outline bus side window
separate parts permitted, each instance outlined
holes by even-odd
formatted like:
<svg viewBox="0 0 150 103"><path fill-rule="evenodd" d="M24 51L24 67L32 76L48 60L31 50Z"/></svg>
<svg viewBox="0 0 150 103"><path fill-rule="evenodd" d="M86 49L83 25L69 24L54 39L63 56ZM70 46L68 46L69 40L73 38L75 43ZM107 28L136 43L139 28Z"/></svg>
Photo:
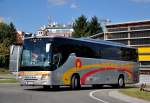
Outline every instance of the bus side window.
<svg viewBox="0 0 150 103"><path fill-rule="evenodd" d="M60 65L60 62L62 57L61 53L56 53L55 55L54 53L53 59L53 63L57 65Z"/></svg>
<svg viewBox="0 0 150 103"><path fill-rule="evenodd" d="M121 56L121 60L126 61L137 61L138 55L137 56L137 51L135 49L121 48L122 53Z"/></svg>
<svg viewBox="0 0 150 103"><path fill-rule="evenodd" d="M76 45L74 44L71 48L71 53L76 53L74 54L78 57L83 57L82 54L82 50L80 45Z"/></svg>
<svg viewBox="0 0 150 103"><path fill-rule="evenodd" d="M94 50L89 46L82 45L78 45L75 49L75 53L77 56L78 57L91 58L96 58L96 54L95 50Z"/></svg>
<svg viewBox="0 0 150 103"><path fill-rule="evenodd" d="M119 60L121 59L121 49L116 47L111 46L107 46L107 45L101 48L102 53L101 51L101 54L102 58L105 59Z"/></svg>
<svg viewBox="0 0 150 103"><path fill-rule="evenodd" d="M55 46L53 51L54 55L59 53L61 56L59 66L63 65L66 61L71 53L72 49L70 45L68 44L59 44L55 45Z"/></svg>
<svg viewBox="0 0 150 103"><path fill-rule="evenodd" d="M101 56L101 49L98 49L96 54L96 58L99 58L100 60Z"/></svg>

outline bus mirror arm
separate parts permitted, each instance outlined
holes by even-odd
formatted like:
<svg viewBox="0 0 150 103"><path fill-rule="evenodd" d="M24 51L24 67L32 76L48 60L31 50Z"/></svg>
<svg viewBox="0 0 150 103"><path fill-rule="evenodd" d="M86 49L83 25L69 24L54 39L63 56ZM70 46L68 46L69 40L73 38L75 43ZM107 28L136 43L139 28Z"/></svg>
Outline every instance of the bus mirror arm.
<svg viewBox="0 0 150 103"><path fill-rule="evenodd" d="M55 70L56 69L57 69L60 62L60 58L61 59L59 52L57 55L56 53L53 57L52 63L51 61L49 64L51 69Z"/></svg>
<svg viewBox="0 0 150 103"><path fill-rule="evenodd" d="M51 69L55 70L57 67L58 66L54 63L50 63L50 69Z"/></svg>
<svg viewBox="0 0 150 103"><path fill-rule="evenodd" d="M56 53L53 57L53 64L58 65L59 65L61 58L61 54L59 52L57 55Z"/></svg>

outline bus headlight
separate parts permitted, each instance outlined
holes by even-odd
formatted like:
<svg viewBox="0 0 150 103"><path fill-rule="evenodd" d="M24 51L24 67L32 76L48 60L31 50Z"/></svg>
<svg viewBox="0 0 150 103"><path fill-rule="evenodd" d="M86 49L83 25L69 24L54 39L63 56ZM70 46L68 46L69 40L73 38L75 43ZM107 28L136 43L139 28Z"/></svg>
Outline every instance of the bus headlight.
<svg viewBox="0 0 150 103"><path fill-rule="evenodd" d="M46 74L42 75L41 80L44 80L49 79L49 75L48 74L44 75Z"/></svg>
<svg viewBox="0 0 150 103"><path fill-rule="evenodd" d="M18 76L18 79L21 80L22 78L22 76Z"/></svg>

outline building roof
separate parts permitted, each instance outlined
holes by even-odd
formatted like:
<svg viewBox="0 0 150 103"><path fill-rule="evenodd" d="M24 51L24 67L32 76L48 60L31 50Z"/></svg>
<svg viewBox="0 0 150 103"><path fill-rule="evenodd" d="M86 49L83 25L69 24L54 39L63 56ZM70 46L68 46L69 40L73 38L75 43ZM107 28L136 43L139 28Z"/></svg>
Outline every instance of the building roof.
<svg viewBox="0 0 150 103"><path fill-rule="evenodd" d="M111 23L106 25L107 28L116 27L122 27L135 26L146 25L150 25L150 20L142 20L140 21L133 21L127 22L115 23Z"/></svg>
<svg viewBox="0 0 150 103"><path fill-rule="evenodd" d="M60 24L50 24L45 28L48 29L72 29L72 25Z"/></svg>

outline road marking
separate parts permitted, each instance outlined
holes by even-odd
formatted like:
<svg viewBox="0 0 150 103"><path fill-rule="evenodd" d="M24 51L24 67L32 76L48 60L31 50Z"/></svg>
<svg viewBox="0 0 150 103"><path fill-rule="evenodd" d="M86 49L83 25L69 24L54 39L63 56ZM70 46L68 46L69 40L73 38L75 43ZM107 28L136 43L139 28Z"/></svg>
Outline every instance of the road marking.
<svg viewBox="0 0 150 103"><path fill-rule="evenodd" d="M101 102L106 103L110 103L108 102L98 98L93 95L94 93L102 91L103 90L96 90L89 93L89 95L90 97Z"/></svg>

